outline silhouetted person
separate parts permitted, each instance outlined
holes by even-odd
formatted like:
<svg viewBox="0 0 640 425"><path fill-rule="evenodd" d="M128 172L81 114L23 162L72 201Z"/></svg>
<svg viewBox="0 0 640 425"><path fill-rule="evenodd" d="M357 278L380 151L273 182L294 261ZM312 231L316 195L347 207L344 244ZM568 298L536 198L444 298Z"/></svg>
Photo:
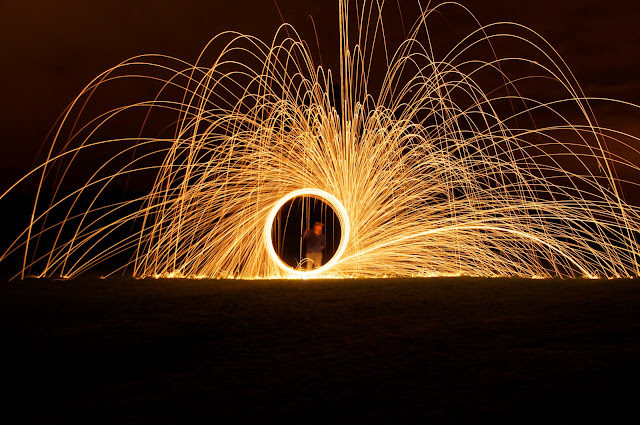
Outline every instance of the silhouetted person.
<svg viewBox="0 0 640 425"><path fill-rule="evenodd" d="M306 242L306 249L305 253L306 265L306 270L308 271L321 266L323 258L323 251L325 247L325 235L323 232L323 224L319 222L315 222L311 229L307 229L304 233L303 237Z"/></svg>

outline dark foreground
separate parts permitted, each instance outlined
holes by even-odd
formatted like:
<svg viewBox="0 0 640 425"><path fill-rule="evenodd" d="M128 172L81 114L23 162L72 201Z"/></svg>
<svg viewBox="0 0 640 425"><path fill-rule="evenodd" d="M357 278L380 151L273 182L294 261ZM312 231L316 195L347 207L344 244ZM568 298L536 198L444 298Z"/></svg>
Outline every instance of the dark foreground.
<svg viewBox="0 0 640 425"><path fill-rule="evenodd" d="M1 285L3 340L2 384L8 395L2 396L1 423L268 423L468 423L488 420L494 423L570 422L636 423L640 400L640 281L547 281L464 279L308 281L270 281L102 280L85 278L68 282L25 281Z"/></svg>

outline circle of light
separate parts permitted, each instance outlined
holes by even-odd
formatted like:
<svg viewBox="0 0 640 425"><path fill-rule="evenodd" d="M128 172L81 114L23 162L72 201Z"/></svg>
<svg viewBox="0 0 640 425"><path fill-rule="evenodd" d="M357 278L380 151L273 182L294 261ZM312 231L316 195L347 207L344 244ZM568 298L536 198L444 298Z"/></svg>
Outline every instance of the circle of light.
<svg viewBox="0 0 640 425"><path fill-rule="evenodd" d="M340 260L346 249L350 231L350 225L347 211L343 205L336 197L325 191L318 189L307 188L293 191L283 197L277 202L273 206L265 223L264 234L265 245L268 253L273 262L282 270L288 274L302 278L316 276L330 269ZM297 270L284 263L277 254L273 245L272 238L272 231L273 223L278 212L284 205L288 201L300 196L307 196L316 198L326 202L337 214L341 227L341 239L337 251L329 261L320 267L310 271L305 271Z"/></svg>

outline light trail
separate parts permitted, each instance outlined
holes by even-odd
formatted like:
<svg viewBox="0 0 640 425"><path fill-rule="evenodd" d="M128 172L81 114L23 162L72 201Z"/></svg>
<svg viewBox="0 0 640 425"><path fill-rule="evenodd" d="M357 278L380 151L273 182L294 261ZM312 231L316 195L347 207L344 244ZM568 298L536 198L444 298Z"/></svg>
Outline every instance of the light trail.
<svg viewBox="0 0 640 425"><path fill-rule="evenodd" d="M301 189L292 192L286 195L274 204L265 223L264 231L264 241L270 260L274 263L287 275L304 278L319 276L331 270L335 264L339 262L348 245L350 229L349 216L348 212L338 199L326 192L318 189ZM314 197L324 202L332 208L336 213L340 223L341 231L341 239L335 254L326 263L319 267L310 271L300 270L295 269L283 262L274 249L272 231L275 218L285 203L297 197Z"/></svg>
<svg viewBox="0 0 640 425"><path fill-rule="evenodd" d="M599 104L617 105L637 115L639 107L610 99L587 99L559 54L535 32L515 23L480 24L443 54L434 53L429 22L455 8L471 13L456 2L426 8L395 51L387 45L380 3L366 1L350 11L346 1L340 1L340 67L337 75L316 65L309 48L292 27L283 24L269 45L251 36L227 32L214 37L195 64L160 55L138 56L102 73L83 90L60 118L45 160L22 180L36 180L38 191L30 224L0 257L21 256L23 266L18 275L74 277L108 261L115 262L111 270L140 277L239 278L419 276L547 276L623 277L640 276L640 209L623 197L639 190L640 158L639 137L599 125L593 110ZM309 272L289 267L274 252L272 222L286 201L302 196L316 197L331 206L340 221L342 238L336 255L320 268ZM97 112L103 93L134 96L138 85L153 85L154 96ZM497 56L494 43L516 43L527 57ZM134 121L141 123L133 135L110 137L121 125ZM169 130L149 134L156 125ZM384 78L375 77L383 62Z"/></svg>

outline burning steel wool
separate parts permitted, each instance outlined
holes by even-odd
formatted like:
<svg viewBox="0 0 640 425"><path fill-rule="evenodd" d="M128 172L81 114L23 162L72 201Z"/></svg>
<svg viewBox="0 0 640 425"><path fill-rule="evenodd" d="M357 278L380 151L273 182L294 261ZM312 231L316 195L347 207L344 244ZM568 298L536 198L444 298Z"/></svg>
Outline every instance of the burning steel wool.
<svg viewBox="0 0 640 425"><path fill-rule="evenodd" d="M339 72L333 73L315 63L309 47L291 26L283 25L269 44L246 34L222 33L212 40L195 64L160 55L137 56L103 72L82 91L60 119L45 160L26 177L40 182L29 227L1 256L21 255L23 267L18 275L74 277L94 267L116 262L113 272L129 272L138 277L193 277L228 278L420 276L459 275L546 277L553 276L626 277L640 275L639 208L625 201L622 192L638 185L618 177L618 169L640 171L636 159L638 137L599 126L591 104L615 100L587 99L559 54L535 32L514 23L479 25L444 54L433 51L429 22L453 8L473 16L460 5L449 3L425 9L395 51L388 50L379 3L367 2L355 9L345 0L339 5L340 29ZM286 202L298 197L318 198L332 208L340 222L341 236L336 254L318 269L306 271L284 264L273 247L274 219ZM95 95L127 80L158 85L155 98L116 106L96 114ZM503 40L522 44L524 51L537 51L536 58L498 56L492 47ZM529 80L544 80L566 95L559 98L534 97L526 90ZM126 138L110 136L123 116L139 118L140 130ZM384 77L374 85L370 74L382 67L373 57L382 57ZM164 133L147 136L147 129L161 121L166 128ZM509 75L513 63L531 70L527 75Z"/></svg>

